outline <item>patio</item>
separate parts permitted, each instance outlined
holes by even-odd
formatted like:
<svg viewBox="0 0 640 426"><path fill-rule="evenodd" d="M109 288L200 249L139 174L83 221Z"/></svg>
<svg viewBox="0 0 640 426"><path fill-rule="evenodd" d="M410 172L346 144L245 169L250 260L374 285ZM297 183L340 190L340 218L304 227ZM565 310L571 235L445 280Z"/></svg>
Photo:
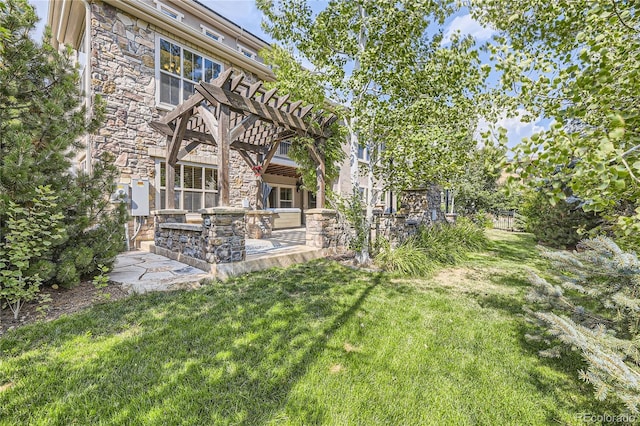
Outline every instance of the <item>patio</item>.
<svg viewBox="0 0 640 426"><path fill-rule="evenodd" d="M284 267L324 257L330 254L327 250L305 245L305 228L290 229L273 231L271 239L245 239L246 257L244 261L218 265L216 273L207 272L179 261L146 251L132 251L123 253L119 255L112 271L109 276L110 280L121 285L126 290L132 293L144 293L152 291L168 291L197 288L203 279L220 279L225 280L231 276L273 267Z"/></svg>

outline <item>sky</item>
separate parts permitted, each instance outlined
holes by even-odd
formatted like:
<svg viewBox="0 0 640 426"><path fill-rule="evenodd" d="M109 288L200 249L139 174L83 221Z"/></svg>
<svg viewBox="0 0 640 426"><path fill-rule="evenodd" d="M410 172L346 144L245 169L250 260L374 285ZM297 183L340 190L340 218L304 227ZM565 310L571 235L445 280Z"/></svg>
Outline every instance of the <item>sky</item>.
<svg viewBox="0 0 640 426"><path fill-rule="evenodd" d="M261 29L262 14L258 9L254 0L200 0L200 2L257 36L268 42L273 42L272 38ZM469 14L463 12L445 22L445 41L457 30L464 34L471 34L479 43L488 40L495 33L492 29L484 27L471 18ZM500 118L496 124L507 129L508 146L513 147L523 138L545 129L548 125L548 120L543 120L527 123L523 122L517 117L509 118L505 116ZM29 0L35 7L41 20L34 34L36 38L40 38L46 23L49 0ZM479 132L487 129L489 124L483 121L479 125ZM315 6L321 9L324 0L312 0ZM525 110L521 110L520 117L524 114Z"/></svg>

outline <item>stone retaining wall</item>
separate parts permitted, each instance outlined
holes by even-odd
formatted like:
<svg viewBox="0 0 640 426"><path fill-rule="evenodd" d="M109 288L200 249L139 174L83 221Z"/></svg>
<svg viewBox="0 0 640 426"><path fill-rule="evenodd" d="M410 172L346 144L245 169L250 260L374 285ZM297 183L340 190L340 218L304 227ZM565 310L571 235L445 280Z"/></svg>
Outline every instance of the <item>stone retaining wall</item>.
<svg viewBox="0 0 640 426"><path fill-rule="evenodd" d="M201 260L205 260L202 233L202 226L194 224L170 223L160 223L156 231L155 240L155 245L162 248Z"/></svg>
<svg viewBox="0 0 640 426"><path fill-rule="evenodd" d="M204 269L202 265L238 262L246 259L245 244L245 210L233 208L218 207L199 211L203 217L203 225L186 223L186 210L162 210L154 211L155 225L154 244L160 255L174 254L186 263Z"/></svg>

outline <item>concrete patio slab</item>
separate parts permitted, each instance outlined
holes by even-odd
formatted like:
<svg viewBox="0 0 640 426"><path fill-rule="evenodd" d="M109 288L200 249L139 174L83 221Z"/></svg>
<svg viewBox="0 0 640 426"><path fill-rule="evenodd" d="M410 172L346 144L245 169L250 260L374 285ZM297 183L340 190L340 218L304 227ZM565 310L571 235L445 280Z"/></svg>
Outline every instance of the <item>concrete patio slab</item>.
<svg viewBox="0 0 640 426"><path fill-rule="evenodd" d="M152 253L141 251L131 251L119 255L109 276L110 281L120 284L125 290L131 293L145 293L151 291L170 291L182 289L192 289L200 286L200 281L206 278L213 278L211 274L207 274L201 270L179 262Z"/></svg>

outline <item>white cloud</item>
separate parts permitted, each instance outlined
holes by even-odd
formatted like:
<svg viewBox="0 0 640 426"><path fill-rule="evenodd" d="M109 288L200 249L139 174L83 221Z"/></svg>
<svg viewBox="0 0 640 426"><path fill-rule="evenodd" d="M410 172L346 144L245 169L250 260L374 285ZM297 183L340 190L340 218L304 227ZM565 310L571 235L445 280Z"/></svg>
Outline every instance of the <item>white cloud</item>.
<svg viewBox="0 0 640 426"><path fill-rule="evenodd" d="M539 119L528 122L523 121L523 119L527 113L524 109L517 109L517 115L513 117L507 117L506 113L502 114L498 120L494 124L495 129L502 127L507 130L507 136L508 140L507 145L510 149L519 143L525 137L529 137L534 134L545 130L548 128L548 124ZM488 130L490 126L486 120L482 119L478 124L476 132L476 138L479 139L480 133Z"/></svg>
<svg viewBox="0 0 640 426"><path fill-rule="evenodd" d="M478 41L483 41L488 39L495 33L494 29L482 26L479 22L473 19L470 14L460 16L456 16L451 22L446 30L444 35L443 44L451 41L451 37L458 31L463 35L470 35Z"/></svg>

